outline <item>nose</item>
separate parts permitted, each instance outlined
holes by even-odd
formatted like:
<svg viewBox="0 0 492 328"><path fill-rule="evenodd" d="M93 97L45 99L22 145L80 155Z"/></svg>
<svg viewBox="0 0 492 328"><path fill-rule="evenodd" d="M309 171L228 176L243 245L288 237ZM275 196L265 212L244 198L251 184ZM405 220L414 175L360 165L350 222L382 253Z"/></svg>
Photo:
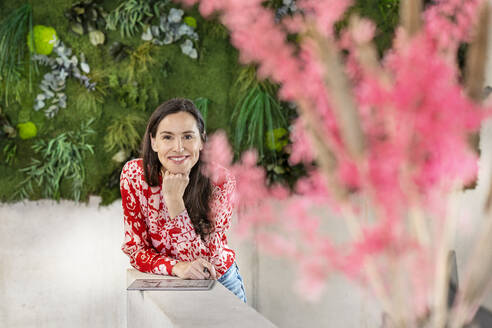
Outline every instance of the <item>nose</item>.
<svg viewBox="0 0 492 328"><path fill-rule="evenodd" d="M175 149L179 152L183 151L182 143L181 138L176 138L177 142L175 144Z"/></svg>

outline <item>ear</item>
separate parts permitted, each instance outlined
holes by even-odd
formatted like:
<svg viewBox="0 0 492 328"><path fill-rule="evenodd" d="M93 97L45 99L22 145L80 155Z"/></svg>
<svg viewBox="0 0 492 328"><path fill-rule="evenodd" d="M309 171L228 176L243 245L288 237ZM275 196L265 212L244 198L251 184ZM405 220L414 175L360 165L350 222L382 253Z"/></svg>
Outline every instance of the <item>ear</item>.
<svg viewBox="0 0 492 328"><path fill-rule="evenodd" d="M155 152L159 151L158 150L156 143L155 137L154 139L151 135L150 137L151 145L152 150Z"/></svg>

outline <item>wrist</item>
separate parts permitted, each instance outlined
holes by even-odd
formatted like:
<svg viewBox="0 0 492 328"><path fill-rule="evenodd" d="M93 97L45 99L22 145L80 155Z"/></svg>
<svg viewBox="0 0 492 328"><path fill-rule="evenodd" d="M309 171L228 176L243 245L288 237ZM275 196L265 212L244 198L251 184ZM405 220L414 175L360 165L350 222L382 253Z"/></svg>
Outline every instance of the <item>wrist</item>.
<svg viewBox="0 0 492 328"><path fill-rule="evenodd" d="M172 272L171 272L173 276L177 276L178 277L180 276L179 273L181 270L181 269L185 263L186 262L179 262L175 264L172 269Z"/></svg>
<svg viewBox="0 0 492 328"><path fill-rule="evenodd" d="M182 262L179 262L175 264L172 268L172 272L171 272L173 276L178 276L177 271L179 268L179 264Z"/></svg>
<svg viewBox="0 0 492 328"><path fill-rule="evenodd" d="M184 203L183 197L175 196L168 196L164 195L164 200L165 200L167 204L175 204L180 205L181 203L185 204Z"/></svg>
<svg viewBox="0 0 492 328"><path fill-rule="evenodd" d="M172 202L168 202L166 201L168 212L171 218L174 218L185 210L184 202L182 200L180 201Z"/></svg>

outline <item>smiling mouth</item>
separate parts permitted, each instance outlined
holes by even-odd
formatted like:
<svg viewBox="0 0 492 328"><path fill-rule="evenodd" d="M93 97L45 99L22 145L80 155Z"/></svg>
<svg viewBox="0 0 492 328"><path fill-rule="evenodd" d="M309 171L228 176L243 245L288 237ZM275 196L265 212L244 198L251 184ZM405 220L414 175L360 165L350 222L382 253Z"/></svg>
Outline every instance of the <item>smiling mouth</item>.
<svg viewBox="0 0 492 328"><path fill-rule="evenodd" d="M191 156L171 156L167 158L169 159L176 164L182 164L186 159L190 157Z"/></svg>

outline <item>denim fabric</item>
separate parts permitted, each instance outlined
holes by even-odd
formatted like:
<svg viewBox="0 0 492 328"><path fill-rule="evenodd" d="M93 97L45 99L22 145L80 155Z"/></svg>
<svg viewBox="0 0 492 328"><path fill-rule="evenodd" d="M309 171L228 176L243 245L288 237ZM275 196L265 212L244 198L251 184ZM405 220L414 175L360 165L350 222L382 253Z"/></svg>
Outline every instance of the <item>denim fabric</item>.
<svg viewBox="0 0 492 328"><path fill-rule="evenodd" d="M218 281L233 293L240 299L245 303L247 303L246 295L245 293L243 279L239 273L239 269L235 261L231 266L218 280Z"/></svg>

